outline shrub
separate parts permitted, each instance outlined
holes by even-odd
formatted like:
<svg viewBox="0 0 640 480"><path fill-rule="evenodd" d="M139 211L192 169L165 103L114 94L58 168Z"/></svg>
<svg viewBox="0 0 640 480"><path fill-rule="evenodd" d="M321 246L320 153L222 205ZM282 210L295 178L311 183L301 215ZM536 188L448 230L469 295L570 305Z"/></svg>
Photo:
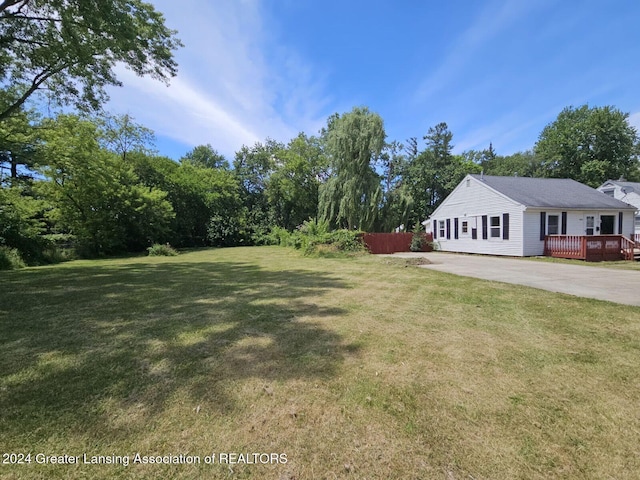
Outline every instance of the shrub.
<svg viewBox="0 0 640 480"><path fill-rule="evenodd" d="M415 225L415 226L412 232L413 234L411 241L410 248L411 252L420 252L426 246L427 242L426 238L425 233L422 229L419 223Z"/></svg>
<svg viewBox="0 0 640 480"><path fill-rule="evenodd" d="M292 246L294 243L293 238L293 234L283 228L279 227L273 227L269 234L265 235L264 239L263 244L269 245Z"/></svg>
<svg viewBox="0 0 640 480"><path fill-rule="evenodd" d="M155 244L147 248L148 254L150 256L174 256L179 255L177 251L167 243L168 244Z"/></svg>
<svg viewBox="0 0 640 480"><path fill-rule="evenodd" d="M11 270L20 268L24 268L26 265L17 249L4 246L0 246L0 270Z"/></svg>

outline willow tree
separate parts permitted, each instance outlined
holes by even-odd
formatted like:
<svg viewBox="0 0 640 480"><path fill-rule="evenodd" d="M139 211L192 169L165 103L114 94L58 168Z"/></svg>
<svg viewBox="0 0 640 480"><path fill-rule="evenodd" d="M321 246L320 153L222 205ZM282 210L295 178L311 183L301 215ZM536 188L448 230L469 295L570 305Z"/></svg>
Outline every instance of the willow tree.
<svg viewBox="0 0 640 480"><path fill-rule="evenodd" d="M385 142L385 132L382 118L365 107L355 107L351 112L330 117L327 127L323 132L327 151L331 164L331 175L320 190L319 207L320 218L329 222L334 227L353 229L370 230L376 221L382 199L381 179L374 169L373 164L380 155Z"/></svg>

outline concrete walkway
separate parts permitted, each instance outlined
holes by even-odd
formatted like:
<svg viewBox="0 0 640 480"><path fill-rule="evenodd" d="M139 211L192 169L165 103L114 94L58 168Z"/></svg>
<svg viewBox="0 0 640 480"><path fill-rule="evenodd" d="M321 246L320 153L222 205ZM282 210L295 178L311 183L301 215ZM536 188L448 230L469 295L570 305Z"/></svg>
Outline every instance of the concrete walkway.
<svg viewBox="0 0 640 480"><path fill-rule="evenodd" d="M431 263L422 267L459 275L528 286L554 292L559 292L582 297L598 299L640 307L640 271L607 268L584 265L572 265L557 263L548 263L522 259L506 258L478 255L455 254L440 252L430 253L395 253L393 257L414 257L418 256L427 258Z"/></svg>

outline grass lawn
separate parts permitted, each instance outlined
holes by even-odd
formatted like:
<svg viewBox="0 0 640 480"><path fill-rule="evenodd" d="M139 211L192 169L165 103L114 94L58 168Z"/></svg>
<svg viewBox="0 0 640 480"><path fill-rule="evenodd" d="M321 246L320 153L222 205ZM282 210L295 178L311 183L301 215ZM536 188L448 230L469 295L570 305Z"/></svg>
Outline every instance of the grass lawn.
<svg viewBox="0 0 640 480"><path fill-rule="evenodd" d="M640 309L527 288L460 277L407 265L403 260L367 256L345 259L307 258L288 248L261 247L195 251L178 256L71 262L57 266L0 272L0 433L0 478L106 478L405 479L546 479L551 478L636 479L640 470ZM189 455L201 464L133 463L135 456ZM71 455L81 461L130 460L129 464L54 465L51 455ZM31 464L12 465L11 453L31 455ZM244 455L226 460L223 452Z"/></svg>

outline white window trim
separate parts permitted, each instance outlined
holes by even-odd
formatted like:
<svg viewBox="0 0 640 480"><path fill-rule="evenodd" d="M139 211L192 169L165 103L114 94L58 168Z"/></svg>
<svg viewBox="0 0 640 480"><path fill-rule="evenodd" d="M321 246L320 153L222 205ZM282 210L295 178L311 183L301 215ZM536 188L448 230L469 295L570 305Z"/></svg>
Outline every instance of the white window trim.
<svg viewBox="0 0 640 480"><path fill-rule="evenodd" d="M561 233L561 215L555 214L548 214L547 217L547 224L546 229L547 235L560 235ZM557 228L557 232L552 234L551 232L550 234L550 218L555 216L558 220L556 227Z"/></svg>
<svg viewBox="0 0 640 480"><path fill-rule="evenodd" d="M446 239L446 224L445 220L438 220L438 238L441 239Z"/></svg>
<svg viewBox="0 0 640 480"><path fill-rule="evenodd" d="M460 231L459 236L462 237L470 237L471 235L471 223L468 219L464 219L460 221ZM463 229L463 224L467 223L467 230L465 233Z"/></svg>
<svg viewBox="0 0 640 480"><path fill-rule="evenodd" d="M488 222L488 240L493 241L503 241L502 228L503 228L502 215L489 215ZM492 226L492 219L497 217L498 221L498 226ZM492 232L494 228L498 228L498 236L493 237Z"/></svg>

